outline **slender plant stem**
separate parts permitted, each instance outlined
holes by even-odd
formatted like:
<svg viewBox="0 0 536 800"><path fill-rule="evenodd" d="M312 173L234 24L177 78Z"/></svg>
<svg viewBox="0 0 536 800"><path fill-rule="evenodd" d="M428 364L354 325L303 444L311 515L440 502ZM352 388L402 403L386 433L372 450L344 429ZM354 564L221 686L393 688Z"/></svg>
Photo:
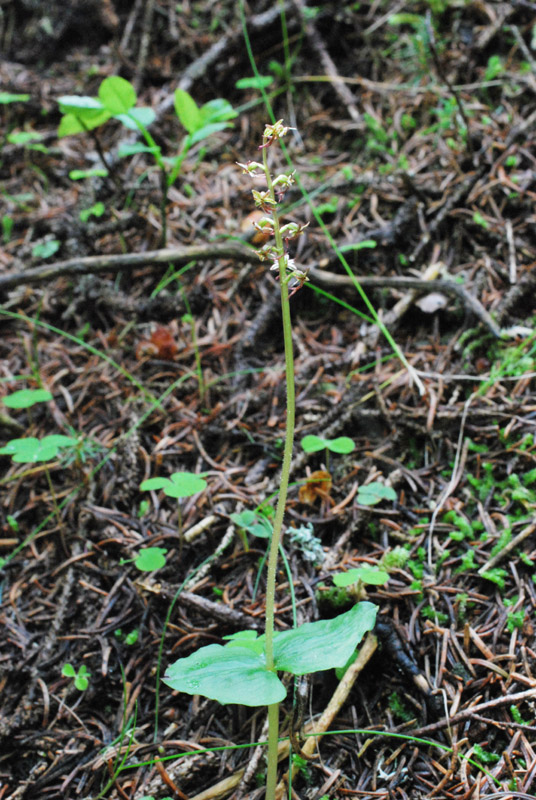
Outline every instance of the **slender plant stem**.
<svg viewBox="0 0 536 800"><path fill-rule="evenodd" d="M177 499L177 518L178 520L177 525L179 540L179 559L182 555L183 543L183 536L182 515L181 510L180 499Z"/></svg>
<svg viewBox="0 0 536 800"><path fill-rule="evenodd" d="M275 592L277 565L288 488L295 427L295 400L294 369L291 322L284 248L277 211L274 205L273 217L274 231L277 251L279 255L279 268L286 376L287 412L284 452L279 491L268 560L266 594L265 632L266 669L274 669L273 640L274 628ZM277 781L279 704L273 704L268 707L268 765L266 787L266 800L273 800ZM263 151L263 161L269 192L275 203L275 194L267 162L267 147Z"/></svg>
<svg viewBox="0 0 536 800"><path fill-rule="evenodd" d="M46 477L51 495L54 511L56 518L60 531L64 530L63 529L63 524L59 507L48 467L45 466L45 471Z"/></svg>

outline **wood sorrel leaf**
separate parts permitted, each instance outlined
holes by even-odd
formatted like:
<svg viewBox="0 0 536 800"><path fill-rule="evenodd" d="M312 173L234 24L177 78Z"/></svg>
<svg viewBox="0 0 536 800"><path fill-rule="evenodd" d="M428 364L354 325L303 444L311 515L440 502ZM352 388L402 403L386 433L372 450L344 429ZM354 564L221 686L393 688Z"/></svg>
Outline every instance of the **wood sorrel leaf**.
<svg viewBox="0 0 536 800"><path fill-rule="evenodd" d="M307 435L301 439L301 444L305 452L317 452L323 449L327 449L334 453L345 454L352 452L355 448L355 444L353 440L348 437L338 437L334 439L327 439L314 435Z"/></svg>
<svg viewBox="0 0 536 800"><path fill-rule="evenodd" d="M232 703L250 706L268 705L280 702L286 695L285 688L275 673L266 669L264 657L248 649L239 646L225 647L217 644L213 644L200 649L188 657L177 661L168 667L163 682L173 689L190 694L199 694L224 704Z"/></svg>
<svg viewBox="0 0 536 800"><path fill-rule="evenodd" d="M19 463L31 463L51 460L57 456L60 449L64 447L70 447L76 444L75 438L57 434L46 436L40 440L34 437L28 437L12 440L4 447L0 449L0 454L11 455L14 462Z"/></svg>
<svg viewBox="0 0 536 800"><path fill-rule="evenodd" d="M163 489L166 495L178 499L191 496L205 489L208 483L199 475L187 472L175 472L169 478L161 477L157 477L143 481L139 488L142 490L154 490Z"/></svg>
<svg viewBox="0 0 536 800"><path fill-rule="evenodd" d="M375 567L358 567L360 568L351 569L346 572L333 575L333 581L336 586L341 587L345 587L357 582L358 580L370 585L383 585L389 580L389 576L386 571Z"/></svg>
<svg viewBox="0 0 536 800"><path fill-rule="evenodd" d="M359 487L358 492L357 502L363 505L375 505L379 503L383 500L389 500L393 501L398 498L394 489L379 482L372 482L372 483L365 485Z"/></svg>
<svg viewBox="0 0 536 800"><path fill-rule="evenodd" d="M28 408L39 402L44 402L53 399L53 395L48 391L41 389L23 389L14 392L3 399L4 404L8 407L16 409Z"/></svg>

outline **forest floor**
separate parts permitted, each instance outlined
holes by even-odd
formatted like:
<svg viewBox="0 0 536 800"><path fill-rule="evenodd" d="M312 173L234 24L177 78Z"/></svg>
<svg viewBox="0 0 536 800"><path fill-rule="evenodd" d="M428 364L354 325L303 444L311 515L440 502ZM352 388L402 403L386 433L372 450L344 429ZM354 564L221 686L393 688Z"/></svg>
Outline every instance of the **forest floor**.
<svg viewBox="0 0 536 800"><path fill-rule="evenodd" d="M2 229L0 288L1 605L0 676L0 800L263 797L264 749L247 746L265 740L265 708L229 705L172 690L161 681L168 664L241 629L263 630L266 532L277 498L285 425L285 379L279 286L273 271L257 258L251 180L234 163L255 160L269 113L258 88L235 83L252 75L240 3L102 0L56 4L12 0L2 3L0 84ZM274 80L266 89L273 114L295 128L285 138L289 163L301 180L284 195L283 217L308 226L290 251L310 280L291 297L297 399L296 436L276 601L277 629L336 615L354 603L352 592L334 585L333 575L366 565L387 572L386 578L356 589L378 607L378 626L365 639L362 670L310 761L298 759L293 798L453 799L533 797L536 791L536 303L536 144L536 4L450 1L327 3L307 8L298 0L284 4L245 3L246 30L258 71ZM236 117L191 147L169 192L163 231L161 174L147 150L120 158L118 146L143 140L115 119L80 135L58 136L60 96L97 96L102 80L117 74L133 83L140 105L154 110L150 132L164 157L176 154L186 134L173 109L173 92L185 89L200 106L219 97L234 106ZM302 730L309 732L337 688L339 677L327 670L309 679ZM202 474L206 487L177 501L158 490L143 491L143 481L177 472ZM349 453L305 452L300 440L309 435L353 440ZM287 739L295 699L290 690L281 711L281 737ZM360 294L333 246L335 242L361 287ZM273 151L274 169L290 171L281 152ZM294 745L303 732L294 721Z"/></svg>

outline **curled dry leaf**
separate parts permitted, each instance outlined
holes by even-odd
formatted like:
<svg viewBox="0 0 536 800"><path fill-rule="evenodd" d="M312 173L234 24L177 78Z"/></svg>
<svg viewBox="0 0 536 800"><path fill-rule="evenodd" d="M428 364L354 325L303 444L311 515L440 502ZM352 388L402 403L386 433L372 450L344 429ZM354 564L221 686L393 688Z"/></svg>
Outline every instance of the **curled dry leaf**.
<svg viewBox="0 0 536 800"><path fill-rule="evenodd" d="M164 360L173 360L179 349L175 339L170 329L163 326L160 326L153 331L149 340L141 340L136 347L136 358L139 360L145 356L153 357Z"/></svg>
<svg viewBox="0 0 536 800"><path fill-rule="evenodd" d="M318 470L311 473L306 482L299 490L299 498L300 502L312 505L317 498L324 499L328 498L332 487L332 481L330 473L324 470Z"/></svg>

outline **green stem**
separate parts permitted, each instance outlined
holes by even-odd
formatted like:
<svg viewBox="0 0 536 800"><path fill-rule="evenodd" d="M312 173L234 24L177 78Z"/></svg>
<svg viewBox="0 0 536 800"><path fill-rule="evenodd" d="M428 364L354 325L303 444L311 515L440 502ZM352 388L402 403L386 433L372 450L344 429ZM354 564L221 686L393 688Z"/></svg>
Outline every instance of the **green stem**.
<svg viewBox="0 0 536 800"><path fill-rule="evenodd" d="M51 495L54 511L60 532L63 530L63 524L59 507L48 467L44 466L46 477Z"/></svg>
<svg viewBox="0 0 536 800"><path fill-rule="evenodd" d="M177 499L177 525L179 540L179 559L182 555L183 543L183 536L182 517L180 499Z"/></svg>
<svg viewBox="0 0 536 800"><path fill-rule="evenodd" d="M275 239L279 260L279 268L286 376L287 408L285 443L278 499L270 546L267 573L265 622L265 648L267 669L274 670L273 641L274 627L275 593L277 565L289 480L295 425L295 400L294 369L291 322L284 249L277 212L274 205L273 218ZM277 777L277 767L278 721L279 712L278 703L268 706L269 731L268 736L268 765L266 787L266 800L274 800ZM263 148L263 161L268 187L271 197L275 202L275 194L267 162L267 148Z"/></svg>

